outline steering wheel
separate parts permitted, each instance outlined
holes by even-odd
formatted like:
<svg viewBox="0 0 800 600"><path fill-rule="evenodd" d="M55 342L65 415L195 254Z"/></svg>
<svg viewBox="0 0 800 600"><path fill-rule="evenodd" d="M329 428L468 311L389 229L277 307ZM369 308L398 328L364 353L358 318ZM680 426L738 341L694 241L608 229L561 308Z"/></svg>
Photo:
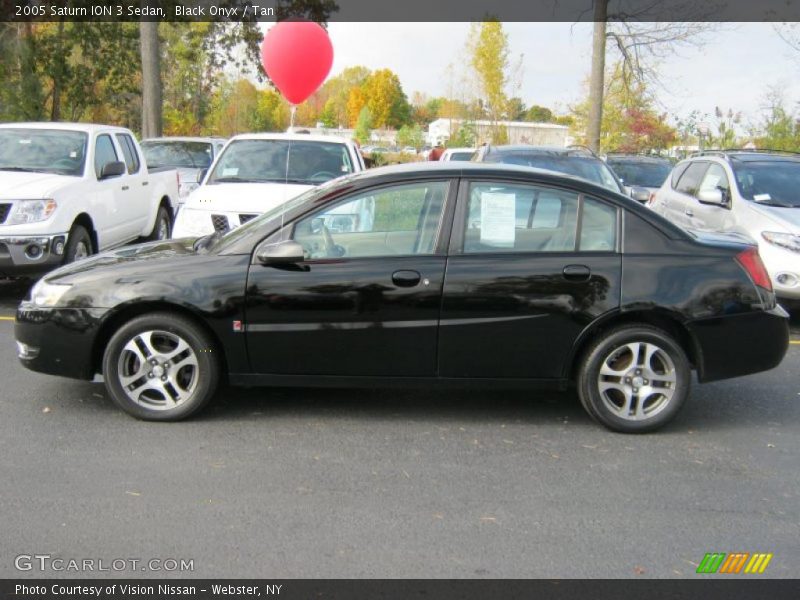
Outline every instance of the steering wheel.
<svg viewBox="0 0 800 600"><path fill-rule="evenodd" d="M322 179L327 180L336 178L337 176L336 174L331 172L325 171L320 171L311 175L309 179L313 180Z"/></svg>

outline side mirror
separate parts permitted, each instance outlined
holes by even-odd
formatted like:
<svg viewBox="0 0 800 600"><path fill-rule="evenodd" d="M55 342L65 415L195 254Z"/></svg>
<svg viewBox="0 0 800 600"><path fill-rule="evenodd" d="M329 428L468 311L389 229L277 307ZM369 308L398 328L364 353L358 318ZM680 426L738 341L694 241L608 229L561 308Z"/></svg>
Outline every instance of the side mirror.
<svg viewBox="0 0 800 600"><path fill-rule="evenodd" d="M277 243L261 246L256 252L256 258L262 265L270 265L293 264L301 262L305 260L304 250L301 244L295 241L289 240Z"/></svg>
<svg viewBox="0 0 800 600"><path fill-rule="evenodd" d="M704 204L723 206L727 205L727 202L723 193L720 189L716 188L714 189L698 191L697 196L698 201Z"/></svg>
<svg viewBox="0 0 800 600"><path fill-rule="evenodd" d="M648 201L650 197L650 193L648 189L634 186L629 187L629 194L631 198L641 203L644 203Z"/></svg>
<svg viewBox="0 0 800 600"><path fill-rule="evenodd" d="M205 177L209 169L205 168L198 172L196 179L196 184L200 184Z"/></svg>
<svg viewBox="0 0 800 600"><path fill-rule="evenodd" d="M118 161L113 161L105 164L102 169L100 176L100 180L116 177L123 175L126 171L126 166L124 162Z"/></svg>

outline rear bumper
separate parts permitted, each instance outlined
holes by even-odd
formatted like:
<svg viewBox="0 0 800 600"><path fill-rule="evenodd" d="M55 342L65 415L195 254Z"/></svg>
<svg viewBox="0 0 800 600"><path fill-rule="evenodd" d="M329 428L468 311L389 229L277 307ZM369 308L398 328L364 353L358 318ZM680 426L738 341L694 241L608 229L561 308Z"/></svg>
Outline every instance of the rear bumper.
<svg viewBox="0 0 800 600"><path fill-rule="evenodd" d="M772 310L733 315L691 322L687 325L696 343L698 378L700 382L706 382L735 377L769 370L779 365L786 353L789 345L789 314L778 305Z"/></svg>
<svg viewBox="0 0 800 600"><path fill-rule="evenodd" d="M11 276L41 273L61 264L68 237L67 232L57 234L13 236L0 236L0 273Z"/></svg>
<svg viewBox="0 0 800 600"><path fill-rule="evenodd" d="M39 372L73 378L91 380L95 371L92 351L102 315L106 310L73 308L43 309L22 304L17 312L15 326L15 337L17 341L20 362L27 368Z"/></svg>

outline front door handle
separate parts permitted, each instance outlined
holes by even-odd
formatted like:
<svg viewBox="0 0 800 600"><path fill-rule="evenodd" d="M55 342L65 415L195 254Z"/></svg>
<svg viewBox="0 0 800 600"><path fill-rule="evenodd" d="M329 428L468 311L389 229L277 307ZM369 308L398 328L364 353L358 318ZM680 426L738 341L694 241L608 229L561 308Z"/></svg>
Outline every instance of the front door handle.
<svg viewBox="0 0 800 600"><path fill-rule="evenodd" d="M564 278L573 281L586 281L590 279L591 273L590 268L584 265L566 265L562 272Z"/></svg>
<svg viewBox="0 0 800 600"><path fill-rule="evenodd" d="M687 208L685 211L685 213L687 216L694 217L693 212L692 210Z"/></svg>
<svg viewBox="0 0 800 600"><path fill-rule="evenodd" d="M395 285L399 287L413 287L419 284L421 279L421 276L419 272L411 270L397 270L392 275L392 280Z"/></svg>
<svg viewBox="0 0 800 600"><path fill-rule="evenodd" d="M127 191L129 188L129 186L125 185L121 187L122 191Z"/></svg>

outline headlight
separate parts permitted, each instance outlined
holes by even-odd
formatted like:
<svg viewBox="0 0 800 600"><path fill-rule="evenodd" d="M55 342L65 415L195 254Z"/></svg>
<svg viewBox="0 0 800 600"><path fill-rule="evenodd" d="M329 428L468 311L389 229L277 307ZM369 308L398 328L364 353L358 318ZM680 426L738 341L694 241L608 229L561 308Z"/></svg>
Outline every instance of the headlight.
<svg viewBox="0 0 800 600"><path fill-rule="evenodd" d="M792 234L777 232L766 232L762 232L762 237L768 242L774 245L796 252L800 252L800 236Z"/></svg>
<svg viewBox="0 0 800 600"><path fill-rule="evenodd" d="M45 220L50 217L57 207L56 202L50 198L43 200L20 200L15 203L13 211L8 219L7 224L23 224L37 222Z"/></svg>
<svg viewBox="0 0 800 600"><path fill-rule="evenodd" d="M49 283L42 279L34 286L31 292L31 297L32 301L36 306L43 307L56 307L61 298L64 294L71 286L71 284L59 284Z"/></svg>
<svg viewBox="0 0 800 600"><path fill-rule="evenodd" d="M173 237L187 237L195 235L198 236L206 235L214 231L210 213L206 211L193 209L183 205L178 213L173 230Z"/></svg>

